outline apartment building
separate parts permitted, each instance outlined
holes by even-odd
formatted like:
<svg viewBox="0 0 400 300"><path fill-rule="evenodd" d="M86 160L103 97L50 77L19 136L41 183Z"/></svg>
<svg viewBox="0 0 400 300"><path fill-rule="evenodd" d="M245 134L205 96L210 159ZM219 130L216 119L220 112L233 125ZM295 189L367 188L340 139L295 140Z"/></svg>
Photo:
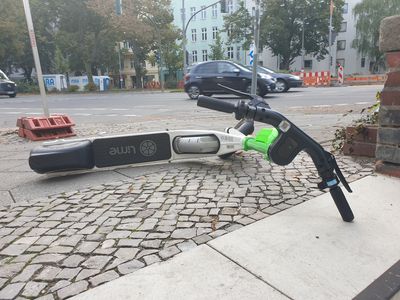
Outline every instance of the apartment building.
<svg viewBox="0 0 400 300"><path fill-rule="evenodd" d="M226 32L221 32L224 26L223 15L221 13L219 4L216 4L203 12L196 15L189 23L186 31L188 58L187 62L190 64L209 60L210 46L215 40L217 31L225 43L224 47L226 58L244 64L249 64L248 49L243 49L242 44L227 44L227 36ZM340 31L337 34L332 46L332 72L336 71L335 65L339 63L344 66L345 74L369 74L370 67L371 63L368 57L361 57L351 45L356 35L355 22L353 15L353 10L354 6L363 0L346 0L343 10L343 20ZM174 24L182 29L182 8L184 3L184 10L186 23L193 14L201 9L216 2L215 0L172 0L171 4L174 16ZM304 56L304 66L306 71L329 71L329 60L328 56L324 59L320 61L309 55ZM259 56L259 64L266 66L273 69L279 69L279 58L273 55L270 50L264 49ZM227 0L227 7L228 13L234 12L239 6L241 0ZM255 5L255 0L244 0L245 6L253 16L254 15ZM301 57L297 57L291 66L292 70L297 71L301 70L302 62ZM308 35L305 31L305 39ZM327 19L327 26L329 26Z"/></svg>

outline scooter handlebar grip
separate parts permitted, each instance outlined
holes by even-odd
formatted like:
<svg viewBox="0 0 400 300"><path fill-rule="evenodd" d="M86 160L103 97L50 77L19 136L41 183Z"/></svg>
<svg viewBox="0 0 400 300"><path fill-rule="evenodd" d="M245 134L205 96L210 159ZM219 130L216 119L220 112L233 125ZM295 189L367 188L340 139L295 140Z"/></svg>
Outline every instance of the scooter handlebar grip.
<svg viewBox="0 0 400 300"><path fill-rule="evenodd" d="M236 112L237 108L237 105L226 101L220 100L211 97L203 96L199 96L197 104L198 106L218 111L227 113L231 113Z"/></svg>
<svg viewBox="0 0 400 300"><path fill-rule="evenodd" d="M340 187L338 186L337 186L331 189L330 188L330 193L334 201L339 212L342 217L343 221L347 222L351 222L354 218L353 212L352 211Z"/></svg>

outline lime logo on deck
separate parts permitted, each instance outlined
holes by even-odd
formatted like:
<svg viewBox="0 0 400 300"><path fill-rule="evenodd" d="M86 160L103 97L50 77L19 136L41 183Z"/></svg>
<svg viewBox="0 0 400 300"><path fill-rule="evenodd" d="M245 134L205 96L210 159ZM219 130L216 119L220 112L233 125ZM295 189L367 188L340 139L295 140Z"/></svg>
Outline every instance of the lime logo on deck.
<svg viewBox="0 0 400 300"><path fill-rule="evenodd" d="M127 145L129 146L110 147L109 150L109 155L113 156L120 155L136 154L136 151L135 146L131 145Z"/></svg>
<svg viewBox="0 0 400 300"><path fill-rule="evenodd" d="M147 157L155 155L157 151L157 146L155 142L151 140L146 140L140 143L140 152L143 156L147 156Z"/></svg>

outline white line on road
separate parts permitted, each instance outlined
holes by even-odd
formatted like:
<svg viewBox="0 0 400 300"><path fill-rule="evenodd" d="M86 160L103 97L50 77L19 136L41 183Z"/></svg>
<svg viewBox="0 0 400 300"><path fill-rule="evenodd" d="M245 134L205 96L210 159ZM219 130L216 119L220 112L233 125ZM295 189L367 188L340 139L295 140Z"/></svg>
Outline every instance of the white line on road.
<svg viewBox="0 0 400 300"><path fill-rule="evenodd" d="M318 108L330 107L333 105L315 105L311 107Z"/></svg>
<svg viewBox="0 0 400 300"><path fill-rule="evenodd" d="M128 115L130 114L126 115L122 115L125 117L135 117L138 116L134 114Z"/></svg>
<svg viewBox="0 0 400 300"><path fill-rule="evenodd" d="M372 102L356 102L355 104L359 105L372 104Z"/></svg>
<svg viewBox="0 0 400 300"><path fill-rule="evenodd" d="M90 116L93 114L81 113L75 113L71 115L78 116Z"/></svg>
<svg viewBox="0 0 400 300"><path fill-rule="evenodd" d="M345 103L341 103L339 104L335 104L335 106L346 106L351 104Z"/></svg>

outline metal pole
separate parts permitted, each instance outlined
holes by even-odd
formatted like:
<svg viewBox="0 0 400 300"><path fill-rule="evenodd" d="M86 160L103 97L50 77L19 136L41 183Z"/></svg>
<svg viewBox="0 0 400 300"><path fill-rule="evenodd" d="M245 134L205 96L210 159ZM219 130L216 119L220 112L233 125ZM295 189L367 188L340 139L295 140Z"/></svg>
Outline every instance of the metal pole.
<svg viewBox="0 0 400 300"><path fill-rule="evenodd" d="M185 77L186 73L186 29L185 9L185 0L182 0L182 31L183 37L182 41L183 53L183 74Z"/></svg>
<svg viewBox="0 0 400 300"><path fill-rule="evenodd" d="M302 26L302 57L301 66L301 70L304 70L304 58L305 54L304 43L305 30L304 29L304 21L303 19Z"/></svg>
<svg viewBox="0 0 400 300"><path fill-rule="evenodd" d="M255 22L254 33L255 42L253 55L254 54L253 62L251 90L251 94L256 94L257 90L257 73L258 59L259 39L259 16L260 4L260 0L256 0Z"/></svg>
<svg viewBox="0 0 400 300"><path fill-rule="evenodd" d="M331 1L330 13L329 26L329 70L332 75L332 51L331 53L332 45L331 47L332 41L332 23L333 11L332 0Z"/></svg>
<svg viewBox="0 0 400 300"><path fill-rule="evenodd" d="M155 28L158 33L159 52L160 68L160 79L161 91L164 92L164 85L163 68L163 63L162 48L161 37L160 30L159 30L156 28Z"/></svg>
<svg viewBox="0 0 400 300"><path fill-rule="evenodd" d="M119 67L119 88L122 89L122 76L121 71L122 67L121 62L121 53L120 42L118 42L118 51Z"/></svg>
<svg viewBox="0 0 400 300"><path fill-rule="evenodd" d="M24 9L25 13L28 30L33 54L38 81L42 102L43 111L45 116L48 117L50 116L47 101L43 77L38 50L36 40L33 24L30 7L29 0L23 0Z"/></svg>

